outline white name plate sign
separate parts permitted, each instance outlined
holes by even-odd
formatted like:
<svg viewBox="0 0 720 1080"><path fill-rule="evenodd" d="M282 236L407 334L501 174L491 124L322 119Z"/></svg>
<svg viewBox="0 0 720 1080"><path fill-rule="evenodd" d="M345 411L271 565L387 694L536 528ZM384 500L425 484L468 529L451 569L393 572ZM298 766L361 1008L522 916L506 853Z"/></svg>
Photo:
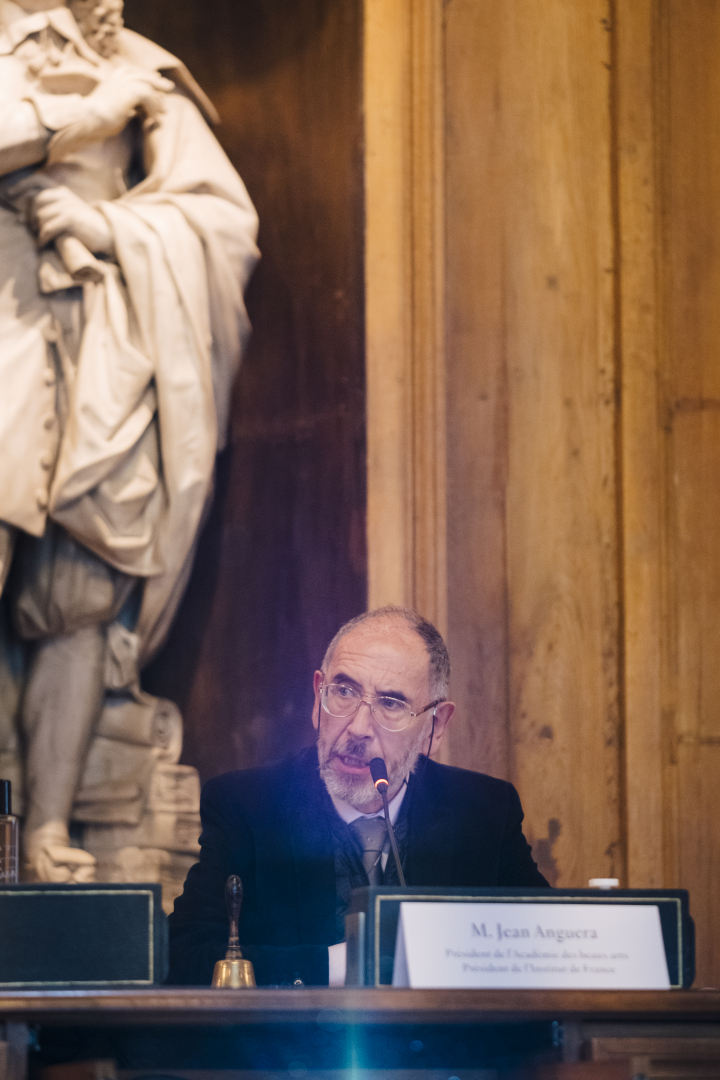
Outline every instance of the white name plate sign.
<svg viewBox="0 0 720 1080"><path fill-rule="evenodd" d="M419 988L670 989L658 907L651 905L413 902L401 902L392 985Z"/></svg>

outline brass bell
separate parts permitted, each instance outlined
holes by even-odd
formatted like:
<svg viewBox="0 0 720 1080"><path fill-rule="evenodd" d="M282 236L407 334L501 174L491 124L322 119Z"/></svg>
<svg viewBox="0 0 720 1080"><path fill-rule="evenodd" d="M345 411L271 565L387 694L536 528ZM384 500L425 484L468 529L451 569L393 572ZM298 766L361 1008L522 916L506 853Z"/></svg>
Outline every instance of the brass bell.
<svg viewBox="0 0 720 1080"><path fill-rule="evenodd" d="M239 944L238 925L243 893L242 881L238 875L231 875L226 882L225 896L230 926L229 940L225 958L215 964L212 987L217 988L247 988L256 986L252 962L243 958Z"/></svg>

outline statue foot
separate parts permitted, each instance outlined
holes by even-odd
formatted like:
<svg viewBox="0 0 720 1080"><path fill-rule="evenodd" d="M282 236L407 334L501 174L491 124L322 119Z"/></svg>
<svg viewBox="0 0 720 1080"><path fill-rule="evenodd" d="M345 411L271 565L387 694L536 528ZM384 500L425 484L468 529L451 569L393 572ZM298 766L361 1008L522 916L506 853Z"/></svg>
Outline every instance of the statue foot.
<svg viewBox="0 0 720 1080"><path fill-rule="evenodd" d="M95 876L96 858L89 853L81 849L71 846L67 827L59 822L49 822L39 828L26 833L24 841L25 857L25 870L30 878L37 881L61 883L79 883L94 882Z"/></svg>

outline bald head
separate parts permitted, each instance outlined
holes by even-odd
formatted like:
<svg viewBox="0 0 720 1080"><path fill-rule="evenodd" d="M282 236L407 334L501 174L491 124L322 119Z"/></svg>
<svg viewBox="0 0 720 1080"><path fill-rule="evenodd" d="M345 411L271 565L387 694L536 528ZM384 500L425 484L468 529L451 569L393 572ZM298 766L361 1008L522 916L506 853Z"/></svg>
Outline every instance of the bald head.
<svg viewBox="0 0 720 1080"><path fill-rule="evenodd" d="M449 656L443 639L433 624L411 609L398 606L390 605L365 612L349 621L338 630L328 646L322 664L322 670L326 672L340 640L357 628L366 624L388 635L409 633L420 639L427 655L430 691L432 698L443 699L447 698L449 686L450 668Z"/></svg>

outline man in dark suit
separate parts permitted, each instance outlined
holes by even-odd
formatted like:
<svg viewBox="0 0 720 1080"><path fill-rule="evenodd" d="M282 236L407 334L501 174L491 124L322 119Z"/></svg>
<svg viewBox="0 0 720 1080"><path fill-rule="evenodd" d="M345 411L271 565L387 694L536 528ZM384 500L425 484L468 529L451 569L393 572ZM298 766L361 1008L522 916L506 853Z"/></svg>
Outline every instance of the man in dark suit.
<svg viewBox="0 0 720 1080"><path fill-rule="evenodd" d="M522 810L516 790L505 781L433 762L428 755L441 743L455 707L446 699L450 665L442 637L430 623L408 609L385 608L364 614L342 627L328 647L321 670L315 672L313 722L318 734L317 745L270 767L226 774L209 781L203 790L201 857L191 871L170 920L171 950L170 983L209 984L215 962L224 956L228 929L223 887L230 873L241 876L245 892L240 923L242 953L253 961L258 984L303 981L307 984L341 984L345 970L344 917L353 887L398 882L384 827L381 802L367 765L375 757L383 757L388 769L390 807L407 884L427 886L547 886L521 830Z"/></svg>

